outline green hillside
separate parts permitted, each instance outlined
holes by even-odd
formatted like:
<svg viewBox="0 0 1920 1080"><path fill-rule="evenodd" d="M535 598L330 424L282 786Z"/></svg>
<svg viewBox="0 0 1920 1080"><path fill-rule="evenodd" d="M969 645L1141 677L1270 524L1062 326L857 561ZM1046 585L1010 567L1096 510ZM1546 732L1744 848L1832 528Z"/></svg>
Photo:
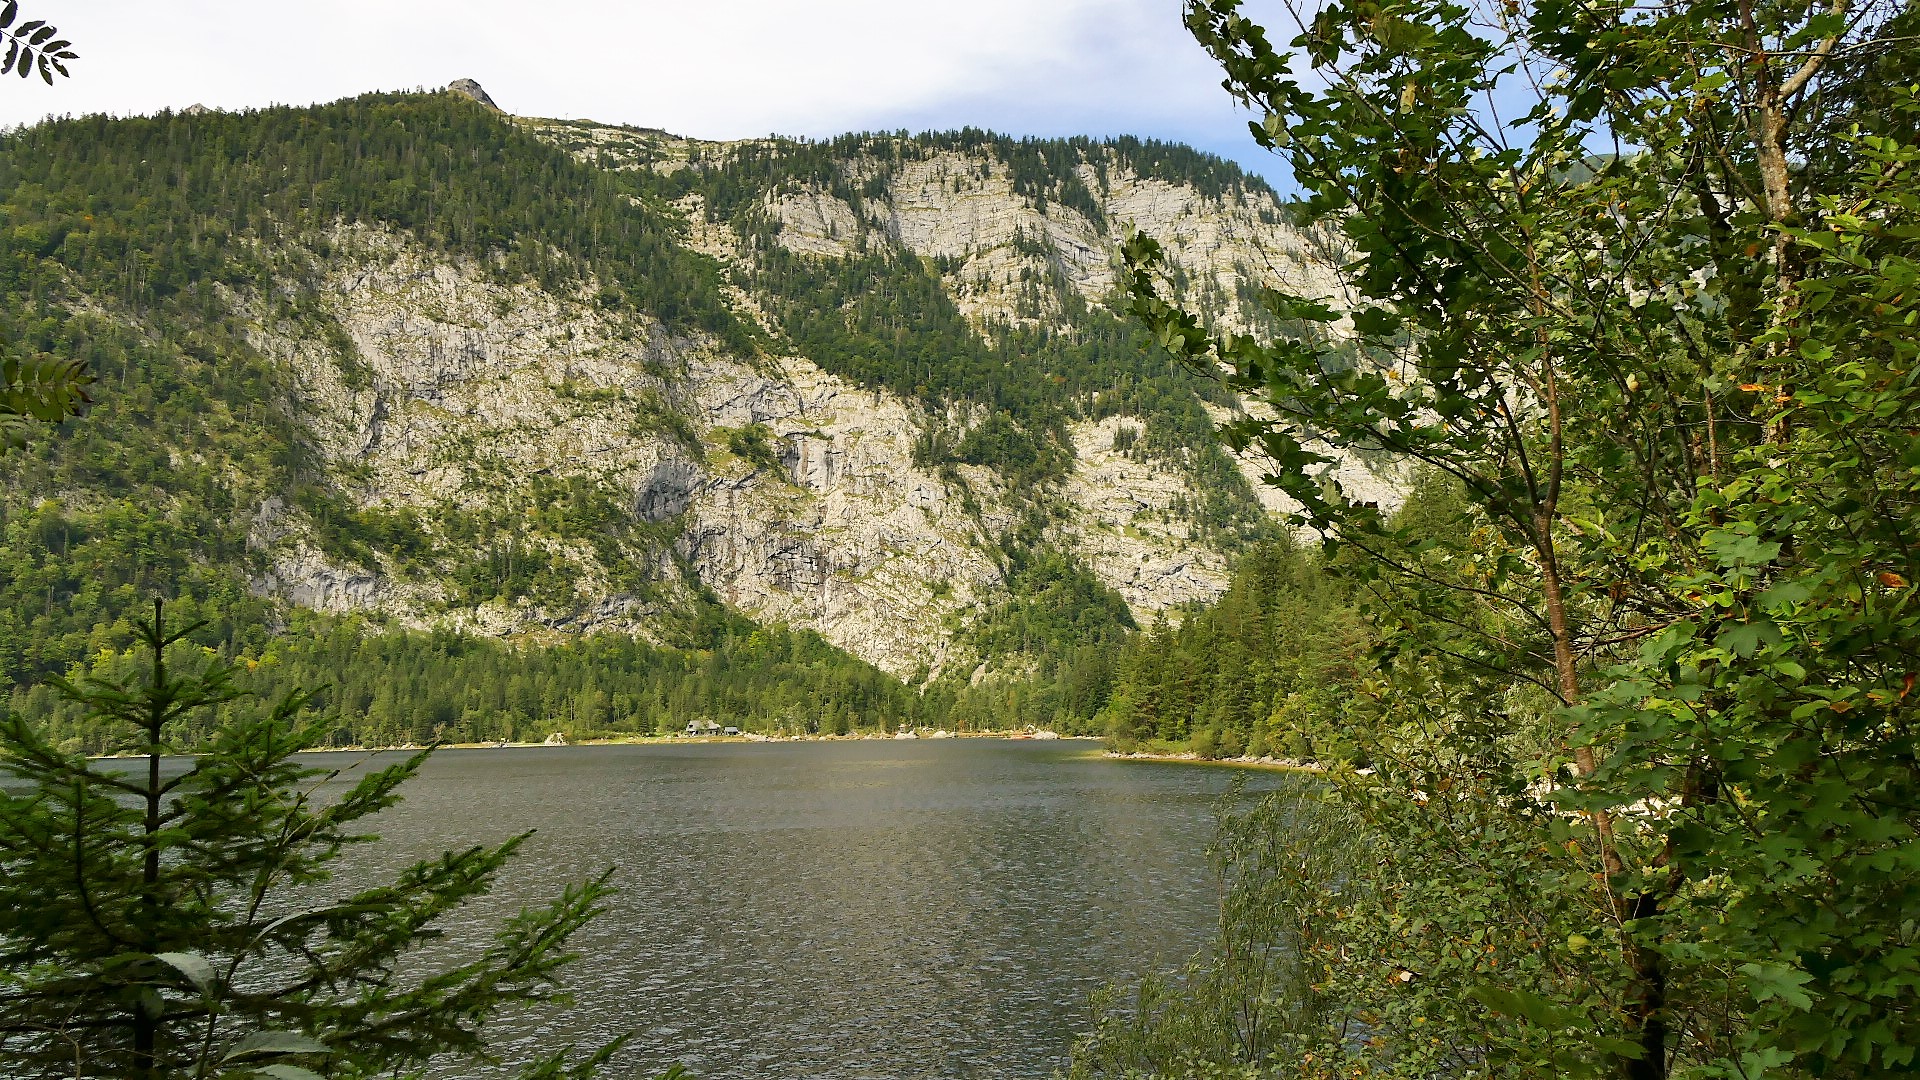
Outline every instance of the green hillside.
<svg viewBox="0 0 1920 1080"><path fill-rule="evenodd" d="M1018 141L975 131L911 137L860 135L829 143L743 144L673 173L587 160L456 94L370 95L319 107L54 121L0 136L0 351L85 358L96 380L92 412L0 461L0 679L25 687L88 662L110 665L129 642L127 619L156 594L210 620L199 641L280 674L334 684L355 713L366 713L385 683L418 700L386 704L366 721L377 739L522 735L554 724L580 733L668 728L667 714L734 715L763 727L804 712L840 726L888 726L954 699L956 688L919 703L884 675L814 636L722 617L724 633L694 630L718 608L673 552L677 523L636 520L620 492L584 481L534 478L492 502L414 507L389 503L315 445L298 380L250 339L244 296L328 349L354 378L354 345L315 303L321 267L341 226L376 226L503 282L570 296L588 288L601 312L752 360L776 342L725 295L736 284L772 315L779 345L854 383L899 394L937 416L984 415L979 423L933 422L918 436L913 459L964 487L957 465L994 469L1023 503L1018 527L990 541L1015 593L965 635L977 655L1051 670L1070 650L1121 639L1135 621L1115 594L1047 539L1064 510L1054 491L1074 461L1067 423L1127 414L1146 421L1131 452L1182 472L1192 492L1181 504L1202 540L1231 551L1269 531L1240 472L1212 440L1203 395L1223 407L1218 389L1180 371L1135 328L1075 295L1057 275L1029 283L1061 311L1065 323L969 326L943 288L938 268L877 233L837 263L795 254L771 242L760 194L805 178L871 200L879 186L852 187L837 164L851 156L894 162L953 147L981 153L1041 206L1097 217L1100 209L1073 165L1112 159L1218 197L1262 186L1219 160L1156 142ZM248 526L269 498L294 507L327 557L437 589L448 609L564 597L581 570L564 551L586 549L622 571L621 587L670 613L658 626L661 645L537 637L516 644L407 634L377 615L341 619L294 611L253 585L268 568ZM684 243L689 225L673 202L692 194L740 237L762 239L754 264L727 267ZM629 683L592 708L573 703L594 665ZM552 670L540 707L504 709L513 683ZM664 404L647 422L685 443L693 434ZM48 696L16 694L37 715L60 716ZM338 635L372 635L345 665ZM447 671L448 685L416 677L422 668Z"/></svg>

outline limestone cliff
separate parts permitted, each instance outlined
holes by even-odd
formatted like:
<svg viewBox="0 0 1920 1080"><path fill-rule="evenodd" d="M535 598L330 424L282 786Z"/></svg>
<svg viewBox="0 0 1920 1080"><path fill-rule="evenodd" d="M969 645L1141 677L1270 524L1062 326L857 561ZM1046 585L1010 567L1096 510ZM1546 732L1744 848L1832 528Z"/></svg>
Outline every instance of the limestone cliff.
<svg viewBox="0 0 1920 1080"><path fill-rule="evenodd" d="M327 236L291 242L283 265L302 280L226 288L252 347L289 371L302 417L342 499L362 513L388 515L420 535L409 551L377 547L356 560L326 551L311 516L276 497L258 505L248 537L263 559L255 589L318 609L380 611L405 623L533 635L606 628L651 635L661 619L706 595L752 618L805 627L902 678L977 666L966 628L1007 599L1010 546L1046 546L1068 554L1121 596L1141 621L1223 591L1238 535L1209 521L1272 512L1278 505L1243 480L1264 471L1252 461L1209 474L1195 462L1217 450L1142 437L1161 422L1143 406L1061 405L1051 438L1061 466L1025 486L1006 470L926 448L980 430L993 411L978 402L942 401L829 367L791 332L794 302L772 275L877 257L922 267L983 342L1079 337L1116 294L1118 241L1134 226L1162 240L1185 298L1231 329L1266 326L1253 294L1265 284L1332 296L1336 285L1322 241L1290 226L1275 196L1258 184L1186 184L1127 149L1083 141L1036 173L1031 147L898 145L878 136L835 148L773 142L711 144L642 129L530 120L518 122L593 165L665 178L751 157L807 156L810 168L751 190L688 187L669 204L685 220L681 243L718 261L733 311L760 336L752 355L605 300L610 281L548 289L424 247L397 230L342 223ZM299 289L314 300L295 317L269 301L272 292ZM1353 465L1347 472L1391 502L1395 485Z"/></svg>

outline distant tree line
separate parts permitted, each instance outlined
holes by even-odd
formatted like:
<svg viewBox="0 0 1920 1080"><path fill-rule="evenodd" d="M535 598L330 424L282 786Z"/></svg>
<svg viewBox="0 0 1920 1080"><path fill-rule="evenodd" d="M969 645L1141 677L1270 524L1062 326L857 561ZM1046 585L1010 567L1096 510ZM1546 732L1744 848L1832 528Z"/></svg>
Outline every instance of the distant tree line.
<svg viewBox="0 0 1920 1080"><path fill-rule="evenodd" d="M653 645L626 634L587 635L557 643L522 645L454 632L383 631L358 619L296 613L288 632L248 645L193 645L205 662L232 663L245 672L248 684L272 699L298 689L315 689L314 708L331 723L326 745L425 745L436 742L537 741L557 732L574 739L678 733L692 720L786 734L833 734L894 729L919 722L929 707L906 685L808 632L760 626L712 608L685 626L679 647ZM16 687L7 705L33 721L55 745L74 753L108 751L114 734L85 705L42 685ZM73 670L75 678L129 679L147 658L137 647L103 648ZM228 712L214 709L179 727L173 735L182 746L198 746L229 718ZM173 607L194 614L199 605L180 603ZM217 626L202 636L217 640Z"/></svg>

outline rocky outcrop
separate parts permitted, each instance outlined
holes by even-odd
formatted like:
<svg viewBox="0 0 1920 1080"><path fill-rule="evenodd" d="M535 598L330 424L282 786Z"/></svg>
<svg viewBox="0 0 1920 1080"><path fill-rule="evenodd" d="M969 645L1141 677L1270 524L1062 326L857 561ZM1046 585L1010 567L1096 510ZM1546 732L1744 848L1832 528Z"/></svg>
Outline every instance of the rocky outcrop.
<svg viewBox="0 0 1920 1080"><path fill-rule="evenodd" d="M844 648L898 674L937 673L948 664L951 629L971 609L994 599L1002 584L988 539L1011 523L985 469L970 477L972 489L989 493L989 505L976 518L945 480L912 464L911 437L920 421L916 408L887 394L854 387L800 357L787 357L765 372L715 358L696 361L686 373L708 431L763 424L776 442L779 468L713 454L708 480L693 497L680 549L700 575L729 605L762 619L812 627Z"/></svg>
<svg viewBox="0 0 1920 1080"><path fill-rule="evenodd" d="M1230 572L1229 558L1217 548L1195 540L1193 523L1175 508L1182 496L1192 493L1190 482L1163 464L1115 447L1119 433L1129 429L1137 434L1144 425L1137 417L1113 417L1097 423L1077 422L1071 431L1078 465L1068 482L1064 497L1076 510L1065 531L1069 547L1104 581L1126 600L1143 624L1147 615L1199 599L1208 599L1223 591Z"/></svg>
<svg viewBox="0 0 1920 1080"><path fill-rule="evenodd" d="M309 426L355 501L371 509L415 511L430 531L447 534L454 516L537 514L553 485L583 484L653 531L654 548L637 541L603 552L564 533L531 533L524 539L570 567L571 594L536 598L518 607L449 608L430 590L401 588L392 568L343 568L321 557L295 512L278 503L261 509L255 544L273 555L273 568L256 587L322 610L383 610L413 624L441 623L489 631L643 629L651 608L615 584L639 570L667 595L684 591L677 567L684 563L727 604L757 618L807 627L896 674L937 671L945 664L951 629L969 608L990 602L1001 579L981 537L1006 525L1003 511L968 511L946 481L910 463L916 409L888 395L855 388L795 356L756 368L695 341L670 340L648 321L609 318L584 301L491 281L473 268L439 261L391 234L342 228L318 263L323 311L339 333L274 322L242 297L235 304L256 314L250 343L294 373ZM764 426L778 451L777 468L739 458L726 449L728 431ZM452 575L471 551L443 551L441 570ZM980 469L971 489L992 493L993 477Z"/></svg>
<svg viewBox="0 0 1920 1080"><path fill-rule="evenodd" d="M453 81L446 88L448 92L460 94L470 98L489 108L499 111L499 106L494 102L477 81L469 78L461 78Z"/></svg>
<svg viewBox="0 0 1920 1080"><path fill-rule="evenodd" d="M973 466L924 467L913 459L916 434L953 417L929 417L921 404L833 376L786 342L738 280L725 287L736 311L766 332L766 355L743 359L698 336L673 336L649 317L599 306L591 279L564 294L506 280L379 229L341 226L311 248L290 252L318 306L293 312L246 293L229 293L254 348L286 368L305 419L344 499L366 514L410 515L426 538L410 563L380 549L357 561L323 553L313 522L277 498L259 507L250 539L264 560L255 588L322 611L379 611L405 622L506 635L617 630L644 634L703 589L752 618L803 627L901 677L922 678L979 664L958 642L972 619L1009 598L999 548L1025 504L993 471ZM1101 199L1099 215L1017 194L1004 171L952 151L904 160L886 170L854 160L846 165L863 196L800 184L767 193L762 204L787 249L831 261L878 237L935 265L957 306L983 331L993 322L1051 322L1067 292L1098 305L1119 286L1115 248L1129 223L1158 235L1192 291L1226 327L1249 326L1245 286L1272 284L1332 296L1335 279L1310 238L1283 224L1270 197L1234 191L1214 198L1127 170L1117 156L1081 178ZM1230 558L1195 525L1191 475L1134 448L1144 418L1116 416L1071 425L1074 466L1057 490L1048 541L1073 554L1126 600L1138 618L1217 596L1227 584ZM654 130L530 121L531 127L589 160L630 168L680 169L709 148ZM687 196L685 243L731 268L751 262L754 248ZM530 585L482 600L458 583L517 566ZM1391 500L1398 483L1349 461L1341 477ZM492 105L477 84L462 79L448 88Z"/></svg>
<svg viewBox="0 0 1920 1080"><path fill-rule="evenodd" d="M870 150L839 165L846 187L866 192L857 206L820 184L785 184L765 196L764 212L778 227L777 241L789 250L826 257L846 256L857 238L870 230L943 267L942 276L955 303L974 321L1045 322L1060 313L1050 289L1037 289L1038 310L1033 310L1030 283L1062 281L1088 303L1103 304L1120 286L1117 249L1130 228L1157 238L1184 281L1180 297L1209 314L1220 328L1243 333L1259 323L1247 302L1257 286L1278 285L1312 296L1341 300L1337 266L1344 260L1329 236L1293 228L1273 194L1247 187L1206 195L1195 188L1137 174L1113 148L1092 145L1084 152L1101 160L1077 165L1076 177L1099 200L1099 221L1079 209L1016 192L1007 168L987 154L947 151L884 159ZM658 130L597 125L578 121L522 120L529 129L589 161L672 173L698 158L723 158L735 145L777 157L783 148L768 139L723 145L674 136Z"/></svg>

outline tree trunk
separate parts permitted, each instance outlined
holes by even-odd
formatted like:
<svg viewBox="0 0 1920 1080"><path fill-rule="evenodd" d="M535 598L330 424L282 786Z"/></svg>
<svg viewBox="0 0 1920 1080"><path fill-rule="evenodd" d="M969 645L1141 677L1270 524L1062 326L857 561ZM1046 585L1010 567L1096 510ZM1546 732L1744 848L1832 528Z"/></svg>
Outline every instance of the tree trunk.
<svg viewBox="0 0 1920 1080"><path fill-rule="evenodd" d="M1629 937L1623 942L1632 977L1624 1004L1631 1035L1641 1050L1638 1058L1623 1058L1617 1063L1623 1080L1665 1080L1669 1027L1666 1018L1667 978L1663 957ZM1550 530L1550 515L1543 512L1536 520L1536 553L1541 562L1542 587L1553 645L1557 690L1568 705L1578 702L1580 693L1576 655L1566 611L1565 594ZM1596 833L1604 872L1610 879L1626 870L1616 842L1613 822L1609 812L1597 809L1585 812ZM1658 918L1662 913L1662 899L1650 892L1631 897L1620 895L1609 880L1607 891L1614 914L1623 923ZM1573 754L1578 775L1589 776L1597 769L1597 759L1591 746L1575 745Z"/></svg>
<svg viewBox="0 0 1920 1080"><path fill-rule="evenodd" d="M161 910L158 888L160 877L160 857L158 839L161 823L162 782L161 777L161 739L166 707L158 693L150 700L146 722L148 763L142 843L143 851L140 945L149 954L160 952L159 921ZM160 1080L161 1072L157 1058L157 1039L160 1016L148 1012L148 999L144 997L134 1005L133 1045L135 1076ZM155 647L153 662L153 684L157 690L167 685L163 649ZM156 598L154 605L155 636L164 641L163 602Z"/></svg>

